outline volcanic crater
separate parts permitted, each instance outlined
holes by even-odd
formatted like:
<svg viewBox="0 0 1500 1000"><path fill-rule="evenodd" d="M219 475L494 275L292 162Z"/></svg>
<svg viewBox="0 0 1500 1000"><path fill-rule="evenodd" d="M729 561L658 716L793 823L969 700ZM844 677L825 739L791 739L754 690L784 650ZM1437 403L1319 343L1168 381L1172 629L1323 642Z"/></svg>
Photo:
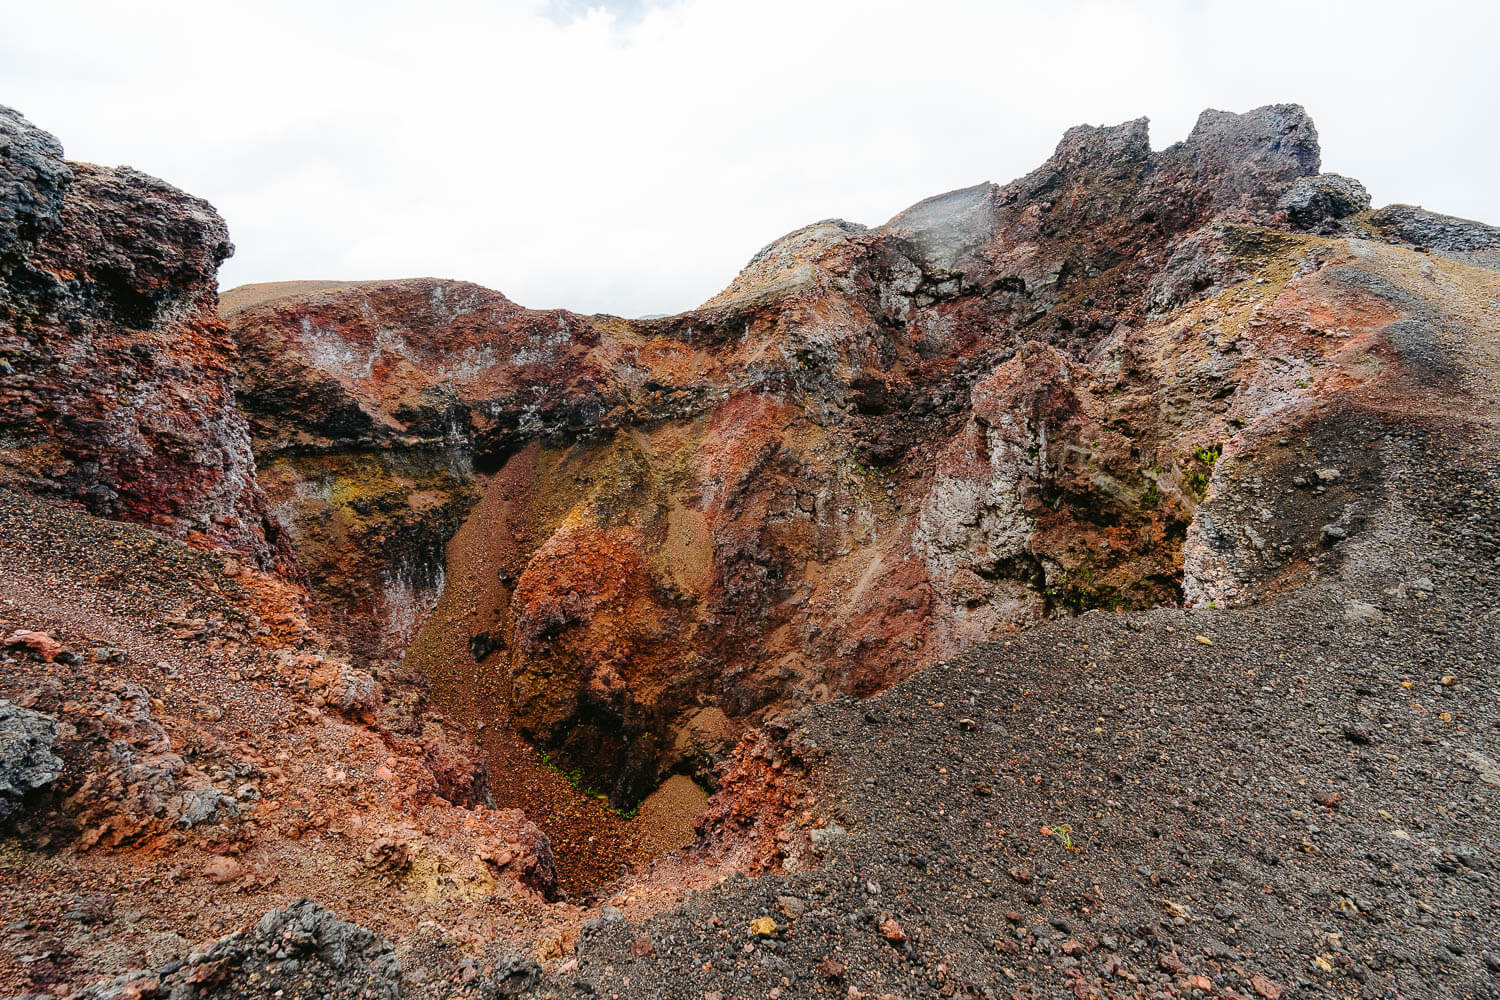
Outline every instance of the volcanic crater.
<svg viewBox="0 0 1500 1000"><path fill-rule="evenodd" d="M0 519L3 896L11 922L0 988L81 997L295 995L1057 995L1494 995L1495 728L1496 417L1500 404L1500 229L1399 205L1375 210L1359 182L1321 170L1317 131L1298 105L1204 113L1186 140L1154 152L1145 120L1068 130L1049 161L1021 179L938 195L873 228L827 219L774 241L698 310L647 320L527 309L482 286L440 279L282 282L217 292L215 270L233 247L212 207L140 172L65 162L56 139L0 108ZM1294 731L1268 732L1253 718L1272 704ZM1391 922L1411 932L1411 952L1379 943ZM1434 813L1413 773L1449 796Z"/></svg>

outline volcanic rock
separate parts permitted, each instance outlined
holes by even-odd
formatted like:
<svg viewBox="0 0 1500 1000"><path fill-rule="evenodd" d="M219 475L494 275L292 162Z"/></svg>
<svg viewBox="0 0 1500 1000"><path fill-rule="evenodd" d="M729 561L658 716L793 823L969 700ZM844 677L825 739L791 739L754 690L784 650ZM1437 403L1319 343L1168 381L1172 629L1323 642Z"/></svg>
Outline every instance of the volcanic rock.
<svg viewBox="0 0 1500 1000"><path fill-rule="evenodd" d="M225 308L244 357L243 395L267 487L315 587L350 621L376 620L350 640L371 653L410 654L448 690L499 689L526 738L557 749L627 806L669 770L688 763L707 781L726 747L704 749L701 699L732 723L802 699L869 692L986 637L1057 614L1188 601L1241 602L1319 558L1328 519L1304 526L1321 509L1358 523L1331 489L1289 515L1289 527L1269 542L1231 488L1238 453L1294 429L1322 393L1302 374L1321 366L1324 386L1341 385L1341 360L1402 316L1429 316L1393 278L1394 258L1348 258L1315 235L1368 207L1358 182L1320 173L1316 132L1299 107L1277 105L1241 115L1205 112L1186 142L1152 153L1144 121L1069 131L1045 166L1009 186L982 185L927 200L873 230L834 220L803 228L761 250L731 285L696 312L644 322L524 310L497 293L455 282L308 283L237 290ZM458 669L448 638L477 611L486 627L466 639L475 667ZM455 578L442 544L469 509L479 521L452 541L472 566ZM1335 340L1320 324L1339 315ZM1254 475L1275 458L1256 454Z"/></svg>
<svg viewBox="0 0 1500 1000"><path fill-rule="evenodd" d="M688 764L709 782L714 758L697 737L704 704L733 721L838 692L866 694L1001 630L1092 607L1137 608L1179 599L1187 533L1221 451L1271 414L1259 346L1273 331L1191 315L1148 326L1144 302L1183 304L1290 255L1328 252L1295 232L1283 196L1324 220L1355 209L1353 184L1318 176L1317 134L1301 109L1287 104L1238 115L1207 111L1184 143L1153 153L1144 121L1070 130L1046 165L1008 186L983 185L926 200L874 230L834 220L803 228L762 250L728 288L695 312L645 322L527 310L484 288L439 280L253 286L225 296L262 480L309 579L344 620L377 622L348 636L371 655L409 654L448 690L499 689L525 738L557 749L627 806L671 769ZM1182 328L1219 323L1247 341L1245 350L1201 353ZM1155 261L1204 253L1180 292L1155 291ZM459 665L450 637L477 614L484 627L465 636L473 668ZM1247 307L1272 308L1290 276L1281 275ZM472 531L453 530L472 509Z"/></svg>
<svg viewBox="0 0 1500 1000"><path fill-rule="evenodd" d="M1314 230L1327 229L1327 225L1369 209L1371 202L1369 194L1358 181L1340 175L1324 173L1310 178L1301 179L1277 201L1277 208L1286 212L1290 221L1300 228Z"/></svg>
<svg viewBox="0 0 1500 1000"><path fill-rule="evenodd" d="M51 662L63 653L63 646L50 636L44 633L24 629L14 631L0 643L7 649L24 651L44 662Z"/></svg>
<svg viewBox="0 0 1500 1000"><path fill-rule="evenodd" d="M274 561L277 539L266 537L267 509L258 485L246 424L233 393L235 349L217 312L216 269L233 251L224 222L208 204L128 167L113 169L63 161L61 144L9 108L0 108L0 339L0 481L40 495L74 501L95 514L153 524L180 537L198 537L239 550L265 566Z"/></svg>
<svg viewBox="0 0 1500 1000"><path fill-rule="evenodd" d="M0 822L6 821L21 808L25 796L52 783L62 771L63 761L51 751L58 734L56 719L0 699Z"/></svg>
<svg viewBox="0 0 1500 1000"><path fill-rule="evenodd" d="M169 996L230 997L244 996L242 983L252 982L260 995L313 996L337 998L400 997L402 970L392 945L368 930L342 920L305 898L267 913L248 930L229 934L192 953L185 961L176 961L154 972L134 972L70 995L69 1000L107 1000L129 996Z"/></svg>

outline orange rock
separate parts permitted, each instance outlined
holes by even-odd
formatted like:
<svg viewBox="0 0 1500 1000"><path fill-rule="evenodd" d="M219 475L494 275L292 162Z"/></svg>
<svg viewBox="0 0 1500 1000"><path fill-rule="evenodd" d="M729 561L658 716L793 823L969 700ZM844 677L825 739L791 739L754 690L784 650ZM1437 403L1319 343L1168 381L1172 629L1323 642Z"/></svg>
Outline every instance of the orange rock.
<svg viewBox="0 0 1500 1000"><path fill-rule="evenodd" d="M1250 984L1256 993L1267 1000L1278 1000L1284 991L1280 986L1261 973L1256 973L1251 976Z"/></svg>
<svg viewBox="0 0 1500 1000"><path fill-rule="evenodd" d="M15 631L5 638L3 645L10 649L25 649L44 662L52 663L63 650L63 645L45 633L23 629Z"/></svg>
<svg viewBox="0 0 1500 1000"><path fill-rule="evenodd" d="M244 867L237 859L227 856L216 856L206 862L203 869L205 877L217 884L225 884L238 880L244 873Z"/></svg>

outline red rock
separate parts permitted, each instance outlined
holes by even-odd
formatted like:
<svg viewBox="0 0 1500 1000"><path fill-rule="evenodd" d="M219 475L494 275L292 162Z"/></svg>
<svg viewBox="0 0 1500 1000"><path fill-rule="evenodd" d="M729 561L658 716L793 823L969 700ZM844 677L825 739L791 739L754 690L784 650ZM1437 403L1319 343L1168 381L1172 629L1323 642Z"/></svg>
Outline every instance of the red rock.
<svg viewBox="0 0 1500 1000"><path fill-rule="evenodd" d="M370 720L381 701L379 687L367 672L353 668L347 664L329 660L321 660L308 676L306 682L309 690L318 693L325 703L351 717Z"/></svg>
<svg viewBox="0 0 1500 1000"><path fill-rule="evenodd" d="M1262 390L1263 370L1232 351L1205 360L1178 338L1179 316L1198 308L1199 278L1230 280L1257 262L1235 258L1223 221L1285 227L1279 196L1318 167L1315 133L1299 107L1277 106L1239 115L1206 113L1187 142L1153 153L1143 121L1070 131L1041 171L1002 187L987 184L927 200L875 229L819 222L773 243L701 309L639 322L523 308L499 293L461 282L433 280L252 286L225 294L223 310L240 350L241 393L265 491L289 520L300 566L359 654L408 657L451 690L481 633L489 678L523 738L560 747L560 767L586 771L600 788L647 789L654 774L721 763L741 719L799 692L864 695L1004 630L1065 610L1176 602L1188 559L1194 595L1234 588L1188 528L1214 470L1206 456L1270 410L1292 415L1298 386ZM1276 336L1309 339L1296 315L1342 292L1299 278L1304 305L1281 299ZM704 742L687 721L708 708L724 716L726 737ZM1185 399L1181 413L1148 404L1147 389ZM830 469L828 455L855 455L855 471Z"/></svg>
<svg viewBox="0 0 1500 1000"><path fill-rule="evenodd" d="M1260 973L1254 973L1250 979L1250 984L1256 993L1267 1000L1278 1000L1284 991L1279 985Z"/></svg>
<svg viewBox="0 0 1500 1000"><path fill-rule="evenodd" d="M1382 332L1412 315L1479 316L1491 303L1455 278L1397 296L1371 293L1412 269L1394 221L1361 218L1356 254L1333 206L1339 186L1321 177L1312 125L1294 106L1205 114L1187 141L1153 153L1143 122L1070 131L1040 170L1005 186L981 185L924 201L877 228L820 222L774 242L700 310L640 322L525 308L474 284L433 280L262 287L227 294L217 319L211 287L228 238L209 206L134 171L65 165L53 140L0 111L8 185L0 185L0 274L8 310L0 344L0 483L204 545L231 545L280 579L248 569L184 582L244 606L244 622L173 614L152 635L210 660L223 627L290 655L218 674L197 661L155 701L141 685L58 694L68 732L132 747L130 767L89 756L65 809L84 833L76 846L164 851L244 836L284 849L287 872L310 872L332 851L331 893L361 860L394 871L411 850L482 892L560 894L550 839L518 813L483 806L484 771L472 748L436 735L435 707L490 725L492 784L502 805L556 803L562 776L530 765L521 738L557 747L556 765L630 804L663 773L712 770L720 790L696 827L747 875L812 863L841 834L812 803L817 755L778 711L803 700L869 694L1008 628L1091 608L1254 601L1285 585L1321 532L1289 503L1297 461L1269 444L1351 407L1437 419L1448 400ZM207 775L219 762L265 778L234 805ZM568 848L617 874L608 847L579 837ZM1254 548L1249 531L1266 520L1292 554ZM1318 478L1333 499L1372 470ZM878 929L894 945L908 937L891 918ZM990 724L956 719L959 741ZM380 726L349 726L323 706ZM124 597L129 577L99 587Z"/></svg>
<svg viewBox="0 0 1500 1000"><path fill-rule="evenodd" d="M1329 808L1333 808L1342 800L1342 795L1335 791L1325 789L1316 794L1315 799L1320 805Z"/></svg>
<svg viewBox="0 0 1500 1000"><path fill-rule="evenodd" d="M7 649L25 649L44 662L52 663L65 647L45 633L28 630L16 630L6 637L3 644Z"/></svg>

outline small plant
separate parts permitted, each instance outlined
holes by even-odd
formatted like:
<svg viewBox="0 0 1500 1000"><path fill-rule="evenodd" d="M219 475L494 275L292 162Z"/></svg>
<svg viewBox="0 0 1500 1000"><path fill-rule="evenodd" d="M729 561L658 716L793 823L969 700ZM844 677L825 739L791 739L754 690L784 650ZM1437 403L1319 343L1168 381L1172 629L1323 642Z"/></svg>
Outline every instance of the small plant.
<svg viewBox="0 0 1500 1000"><path fill-rule="evenodd" d="M872 483L878 483L885 479L894 477L900 474L902 468L897 463L885 466L875 465L869 465L856 461L853 465L855 475Z"/></svg>
<svg viewBox="0 0 1500 1000"><path fill-rule="evenodd" d="M1075 852L1079 849L1074 845L1071 836L1072 831L1070 825L1062 824L1058 825L1049 825L1041 827L1040 831L1043 836L1055 838L1065 849L1071 852Z"/></svg>
<svg viewBox="0 0 1500 1000"><path fill-rule="evenodd" d="M1141 502L1142 506L1149 509L1157 507L1161 503L1162 495L1158 483L1153 479L1141 498Z"/></svg>
<svg viewBox="0 0 1500 1000"><path fill-rule="evenodd" d="M630 820L637 816L639 809L639 802L626 808L616 808L609 804L609 795L596 789L585 782L583 769L577 767L565 770L554 760L553 753L546 749L537 748L537 754L543 765L549 770L559 775L580 793L600 801L605 811L621 819Z"/></svg>
<svg viewBox="0 0 1500 1000"><path fill-rule="evenodd" d="M1065 570L1044 591L1052 606L1065 608L1076 614L1099 608L1116 611L1125 606L1127 597L1114 586L1094 583L1094 567L1086 563L1076 567Z"/></svg>
<svg viewBox="0 0 1500 1000"><path fill-rule="evenodd" d="M1192 459L1196 466L1188 471L1185 477L1185 484L1194 497L1200 501L1206 496L1214 467L1222 452L1222 445L1217 444L1198 448L1193 451Z"/></svg>

